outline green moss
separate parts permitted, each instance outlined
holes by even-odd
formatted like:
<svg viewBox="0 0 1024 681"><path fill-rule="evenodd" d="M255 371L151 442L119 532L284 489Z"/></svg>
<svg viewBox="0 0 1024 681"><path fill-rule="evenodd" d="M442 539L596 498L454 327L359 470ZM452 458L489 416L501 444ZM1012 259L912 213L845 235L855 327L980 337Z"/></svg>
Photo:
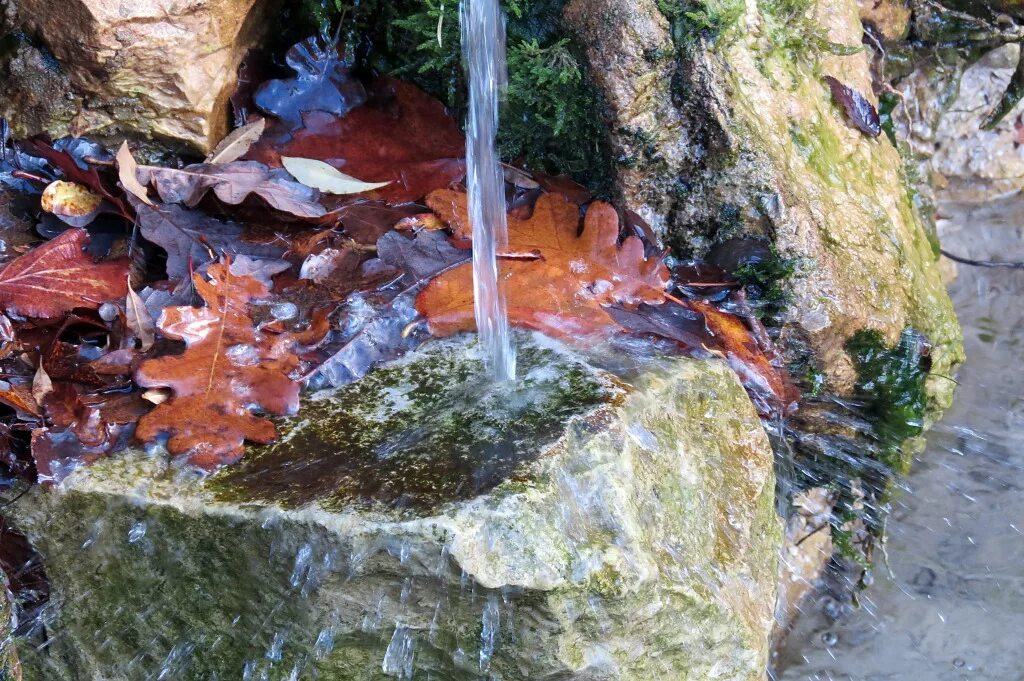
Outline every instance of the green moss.
<svg viewBox="0 0 1024 681"><path fill-rule="evenodd" d="M923 349L927 347L920 334L908 328L901 335L895 346L887 346L880 332L873 330L862 330L849 339L845 346L856 367L858 376L856 387L857 395L871 421L874 434L879 444L880 460L893 471L900 473L908 472L910 460L903 452L903 444L907 439L920 435L923 431L927 403L926 382L928 371L928 359Z"/></svg>
<svg viewBox="0 0 1024 681"><path fill-rule="evenodd" d="M522 162L529 168L555 174L569 174L602 195L610 192L613 173L612 154L602 126L602 103L581 66L581 49L563 27L561 12L565 0L506 0L508 85L498 143L504 160ZM443 101L461 121L466 114L467 98L461 55L459 0L331 0L327 3L307 0L294 20L307 31L320 27L326 33L341 20L344 44L348 45L354 59L369 67L411 81Z"/></svg>
<svg viewBox="0 0 1024 681"><path fill-rule="evenodd" d="M514 386L498 385L487 379L482 362L468 358L465 344L437 343L431 349L376 370L359 381L329 394L305 399L299 416L280 421L281 441L266 447L253 447L239 466L224 470L208 483L220 500L241 502L261 500L295 507L316 501L330 508L377 505L426 513L444 502L475 497L516 476L562 434L567 421L604 403L613 393L587 366L560 358L556 352L528 345L519 348L520 379Z"/></svg>
<svg viewBox="0 0 1024 681"><path fill-rule="evenodd" d="M743 284L756 308L760 318L769 319L779 315L792 298L791 288L788 284L798 273L799 259L783 256L772 243L769 257L759 261L742 265L735 273L736 278Z"/></svg>
<svg viewBox="0 0 1024 681"><path fill-rule="evenodd" d="M745 10L745 0L658 0L658 9L670 20L672 27L673 39L677 46L681 47L701 35L713 40L730 37L735 33Z"/></svg>

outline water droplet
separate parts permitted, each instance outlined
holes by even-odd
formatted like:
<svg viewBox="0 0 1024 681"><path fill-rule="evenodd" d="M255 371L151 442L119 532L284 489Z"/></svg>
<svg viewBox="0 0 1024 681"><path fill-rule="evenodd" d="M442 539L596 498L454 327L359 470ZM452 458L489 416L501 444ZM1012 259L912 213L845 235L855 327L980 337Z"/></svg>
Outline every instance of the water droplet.
<svg viewBox="0 0 1024 681"><path fill-rule="evenodd" d="M259 354L257 350L254 346L247 344L237 344L229 347L225 352L225 356L235 364L241 366L255 366L259 361Z"/></svg>
<svg viewBox="0 0 1024 681"><path fill-rule="evenodd" d="M145 536L147 528L146 523L142 522L138 522L131 527L128 533L128 539L129 543L135 543L141 540Z"/></svg>
<svg viewBox="0 0 1024 681"><path fill-rule="evenodd" d="M299 586L303 579L307 574L312 555L312 546L307 543L300 548L296 555L293 571L291 575L290 582L293 587Z"/></svg>
<svg viewBox="0 0 1024 681"><path fill-rule="evenodd" d="M826 631L821 634L821 640L824 645L829 648L834 647L838 643L839 637L835 632L831 631Z"/></svg>
<svg viewBox="0 0 1024 681"><path fill-rule="evenodd" d="M964 667L966 663L964 659L959 657L955 657L957 658L954 658L953 663L954 667L959 668L960 668Z"/></svg>

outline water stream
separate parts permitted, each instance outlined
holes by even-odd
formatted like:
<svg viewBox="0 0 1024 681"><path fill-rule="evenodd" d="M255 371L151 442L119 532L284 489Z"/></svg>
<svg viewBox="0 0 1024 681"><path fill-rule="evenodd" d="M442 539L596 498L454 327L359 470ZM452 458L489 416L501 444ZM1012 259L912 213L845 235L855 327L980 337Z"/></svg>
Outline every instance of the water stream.
<svg viewBox="0 0 1024 681"><path fill-rule="evenodd" d="M506 85L505 24L498 0L466 0L462 7L462 43L469 84L469 112L466 127L467 182L471 222L473 226L473 259L475 315L481 343L496 381L509 381L515 378L515 353L510 339L506 305L498 270L497 251L508 243L503 176L496 141L500 99Z"/></svg>

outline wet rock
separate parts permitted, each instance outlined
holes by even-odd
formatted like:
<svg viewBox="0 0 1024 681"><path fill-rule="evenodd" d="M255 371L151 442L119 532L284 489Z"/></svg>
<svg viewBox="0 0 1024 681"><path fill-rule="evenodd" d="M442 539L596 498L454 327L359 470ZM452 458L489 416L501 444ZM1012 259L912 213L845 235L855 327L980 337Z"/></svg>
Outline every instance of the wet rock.
<svg viewBox="0 0 1024 681"><path fill-rule="evenodd" d="M894 42L905 38L910 28L911 8L908 0L858 0L861 21L872 28L884 42Z"/></svg>
<svg viewBox="0 0 1024 681"><path fill-rule="evenodd" d="M775 594L781 526L774 510L773 455L749 398L725 364L677 358L641 370L634 388L623 394L617 381L549 348L525 374L540 383L564 384L565 372L584 371L612 400L586 407L541 446L528 438L529 419L522 419L516 471L470 495L446 489L450 500L428 505L402 505L399 493L383 504L325 492L311 502L225 495L224 487L166 466L162 457L132 451L75 473L54 491L38 490L14 503L15 514L45 557L52 590L46 620L54 635L45 650L27 652L24 662L37 678L261 678L384 679L388 678L501 679L763 679ZM474 382L437 378L438 365L446 375L463 371L465 345L443 342L403 360L418 389L394 385L376 417L386 424L398 419L414 430L423 425L409 414ZM389 469L402 452L381 452L382 480ZM414 458L427 469L434 465L426 449ZM344 491L349 475L332 478L334 491ZM286 439L297 442L310 423L292 430ZM282 467L300 468L309 462L300 455ZM350 450L342 446L332 455L342 460Z"/></svg>
<svg viewBox="0 0 1024 681"><path fill-rule="evenodd" d="M897 137L906 147L906 153L917 164L922 193L930 194L934 188L944 189L949 185L948 197L958 200L979 200L1018 190L1024 187L1024 119L1024 105L1019 105L991 130L982 129L986 117L1007 87L1019 59L1019 45L1009 44L992 50L971 65L963 59L943 62L928 61L897 84L903 102L893 115Z"/></svg>
<svg viewBox="0 0 1024 681"><path fill-rule="evenodd" d="M117 0L68 0L60 3L47 0L19 0L18 10L21 23L30 34L39 36L53 53L81 103L70 129L77 134L150 136L208 152L227 131L230 112L228 98L234 86L238 64L266 26L263 17L270 3L257 0L189 0L169 5L159 0L128 2Z"/></svg>
<svg viewBox="0 0 1024 681"><path fill-rule="evenodd" d="M0 37L5 46L0 46L0 52L7 52L6 60L0 53L0 85L4 95L0 100L0 116L10 121L12 134L16 137L22 137L48 130L53 136L62 136L69 133L71 121L78 109L69 80L53 57L30 43L24 34L15 33Z"/></svg>
<svg viewBox="0 0 1024 681"><path fill-rule="evenodd" d="M861 48L860 8L854 0L818 3L806 15L776 16L774 6L748 2L736 17L718 16L712 29L695 30L684 12L671 23L651 19L651 3L634 3L613 13L605 0L573 0L566 13L586 42L592 71L602 85L615 120L667 119L675 136L669 142L649 135L641 182L632 166L619 171L619 188L629 208L657 217L649 220L679 253L702 255L714 243L744 232L769 239L781 255L802 264L797 278L781 283L792 291L793 301L782 321L789 335L807 342L825 371L829 389L842 393L853 387L855 375L843 345L852 334L864 328L879 328L892 343L907 325L924 332L935 346L934 373L947 375L962 358L960 330L938 272L936 244L918 216L900 155L884 135L873 139L848 125L820 75L829 75L874 101L868 58ZM948 405L953 388L949 380L935 380L931 393L933 409ZM655 58L659 75L650 86L645 77L652 67L642 60ZM615 68L615 82L602 82L600 74ZM615 131L619 146L625 147L627 132ZM675 54L660 49L672 36Z"/></svg>
<svg viewBox="0 0 1024 681"><path fill-rule="evenodd" d="M16 622L10 591L7 587L7 579L3 572L0 572L0 678L4 681L22 681L22 670L13 639Z"/></svg>

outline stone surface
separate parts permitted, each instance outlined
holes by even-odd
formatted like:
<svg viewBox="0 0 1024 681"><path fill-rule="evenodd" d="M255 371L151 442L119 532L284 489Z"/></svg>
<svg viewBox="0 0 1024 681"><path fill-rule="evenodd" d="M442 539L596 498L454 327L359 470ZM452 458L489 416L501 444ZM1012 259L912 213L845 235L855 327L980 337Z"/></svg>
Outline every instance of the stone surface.
<svg viewBox="0 0 1024 681"><path fill-rule="evenodd" d="M3 572L0 572L0 681L22 681L22 670L14 642L14 630L16 626L16 621L11 601L11 595L7 587L7 579Z"/></svg>
<svg viewBox="0 0 1024 681"><path fill-rule="evenodd" d="M0 48L0 53L7 52L6 58L0 54L0 86L4 95L0 100L0 115L10 122L12 134L18 138L48 130L54 137L69 134L71 121L77 111L76 101L69 80L54 58L28 42L24 36L8 35L1 39L8 44L6 50Z"/></svg>
<svg viewBox="0 0 1024 681"><path fill-rule="evenodd" d="M657 117L663 109L676 107L679 134L687 136L688 153L652 137L645 157L620 174L619 186L629 208L659 215L654 222L677 251L701 254L715 241L744 232L769 238L783 255L803 262L802 273L790 283L795 298L785 318L788 332L808 342L825 370L831 389L841 393L852 386L855 377L843 346L851 334L866 327L881 329L891 343L908 324L926 334L933 343L936 373L948 374L963 358L959 329L936 265L937 255L915 210L900 155L884 136L870 139L847 124L821 77L829 74L872 98L868 57L860 48L862 30L856 1L820 2L805 18L779 17L750 0L736 24L724 27L713 42L703 33L676 32L676 54L656 48L669 40L669 25L651 20L649 6L611 12L606 0L574 0L567 17L590 17L591 23L606 19L604 31L589 30L588 22L577 20L581 35L593 42L588 52L595 75L614 67L631 83L603 84L616 120L645 121L645 111ZM639 56L670 74L656 87L645 87ZM936 381L932 387L933 407L947 406L952 395L949 381ZM664 198L654 204L635 188L638 170L644 174L647 190ZM856 52L842 56L821 48L821 38ZM629 130L614 133L624 148ZM724 211L739 216L738 220L723 219Z"/></svg>
<svg viewBox="0 0 1024 681"><path fill-rule="evenodd" d="M1019 190L1024 186L1024 151L1021 147L1021 131L1024 127L1022 106L1018 106L991 130L981 129L985 118L1005 90L1018 61L1020 48L1013 43L992 50L970 66L963 59L950 62L928 62L896 85L902 97L902 104L894 113L895 130L908 155L918 164L923 192L932 192L932 186L948 190L945 195L949 198L975 200Z"/></svg>
<svg viewBox="0 0 1024 681"><path fill-rule="evenodd" d="M886 42L894 42L905 38L910 29L911 11L910 2L906 0L858 0L861 21L871 26L882 40Z"/></svg>
<svg viewBox="0 0 1024 681"><path fill-rule="evenodd" d="M19 21L30 34L40 37L55 55L77 98L78 111L69 129L76 134L149 136L205 151L211 150L228 129L230 112L228 98L234 86L238 63L266 28L265 13L272 0L140 0L132 3L119 0L18 0ZM66 124L62 116L44 129L59 133ZM25 88L31 85L16 82L15 87Z"/></svg>
<svg viewBox="0 0 1024 681"><path fill-rule="evenodd" d="M718 361L669 359L641 368L628 389L602 372L584 371L604 387L605 400L568 421L551 445L528 455L518 449L519 465L473 497L409 506L399 492L386 504L359 503L357 494L322 494L312 503L284 494L284 505L255 494L245 503L237 476L207 482L167 467L163 457L134 451L74 473L58 490L37 490L13 504L15 516L44 556L53 592L48 612L51 643L41 651L26 646L23 663L39 678L54 680L177 678L315 678L327 681L392 678L609 680L614 679L763 680L772 617L782 528L774 509L773 455L759 419L733 373ZM391 397L374 403L384 424L483 380L472 370L462 383L437 377L458 375L466 349L457 343L439 343L398 363L412 384L376 385ZM545 352L521 355L528 381L560 385L578 397L583 375L564 383L576 360ZM378 449L381 478L409 484L417 461L428 469L447 448L402 458L402 451ZM285 439L301 449L306 426L296 423ZM335 491L358 484L342 473ZM404 467L408 475L389 478L393 466Z"/></svg>

